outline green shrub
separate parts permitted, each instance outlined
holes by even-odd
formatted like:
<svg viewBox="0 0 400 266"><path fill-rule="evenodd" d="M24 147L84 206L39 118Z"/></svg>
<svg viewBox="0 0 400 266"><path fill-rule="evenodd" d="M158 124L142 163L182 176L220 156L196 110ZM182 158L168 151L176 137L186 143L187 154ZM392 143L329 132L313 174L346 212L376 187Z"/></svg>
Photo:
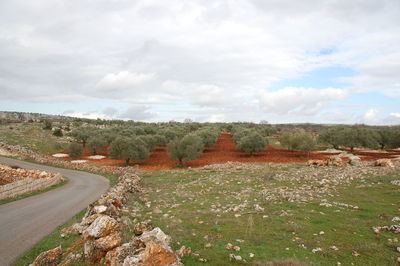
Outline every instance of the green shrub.
<svg viewBox="0 0 400 266"><path fill-rule="evenodd" d="M53 135L58 137L62 137L63 135L63 133L61 129L60 128L56 128L53 132Z"/></svg>

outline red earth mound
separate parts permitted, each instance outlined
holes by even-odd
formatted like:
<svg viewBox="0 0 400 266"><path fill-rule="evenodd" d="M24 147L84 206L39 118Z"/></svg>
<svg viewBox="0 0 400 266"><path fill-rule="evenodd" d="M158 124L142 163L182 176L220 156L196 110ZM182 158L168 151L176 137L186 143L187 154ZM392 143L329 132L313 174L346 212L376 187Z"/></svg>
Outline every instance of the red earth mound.
<svg viewBox="0 0 400 266"><path fill-rule="evenodd" d="M242 162L269 162L278 163L301 162L305 162L312 159L324 159L328 156L337 154L339 153L328 153L293 151L289 151L284 149L280 149L269 146L265 151L255 153L253 156L242 152L237 149L230 133L223 132L213 147L206 148L201 158L191 161L185 163L186 166L193 167L199 167L211 164L225 163L229 161ZM168 155L165 146L159 146L151 153L151 157L139 163L132 161L131 165L138 164L141 171L153 171L160 170L175 169L177 165L177 161L171 160ZM389 158L396 155L400 155L400 151L391 151L387 153L374 153L362 151L358 152L358 154L363 155L362 160L374 160L382 158ZM115 160L107 157L107 158L99 160L88 160L92 163L99 165L115 165L122 166L126 163L122 160ZM86 157L91 155L89 150L85 148L83 156L79 159L87 159ZM108 156L107 149L103 149L97 154Z"/></svg>

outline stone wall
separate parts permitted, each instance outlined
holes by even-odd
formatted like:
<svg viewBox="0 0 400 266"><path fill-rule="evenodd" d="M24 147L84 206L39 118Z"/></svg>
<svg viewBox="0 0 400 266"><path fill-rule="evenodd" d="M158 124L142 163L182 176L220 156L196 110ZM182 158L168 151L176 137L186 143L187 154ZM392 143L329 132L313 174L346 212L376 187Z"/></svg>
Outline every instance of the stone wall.
<svg viewBox="0 0 400 266"><path fill-rule="evenodd" d="M42 178L38 179L30 178L25 178L15 182L0 186L0 200L8 198L13 198L25 194L33 192L42 190L46 188L59 183L64 180L60 174L56 174L54 177L48 178Z"/></svg>

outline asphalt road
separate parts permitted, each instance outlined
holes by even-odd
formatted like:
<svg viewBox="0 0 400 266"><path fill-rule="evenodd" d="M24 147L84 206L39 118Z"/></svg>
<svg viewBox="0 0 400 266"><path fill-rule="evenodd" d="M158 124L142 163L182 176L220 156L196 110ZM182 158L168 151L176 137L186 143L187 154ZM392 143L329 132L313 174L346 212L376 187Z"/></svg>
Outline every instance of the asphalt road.
<svg viewBox="0 0 400 266"><path fill-rule="evenodd" d="M69 170L40 165L7 158L0 157L0 163L17 166L28 169L37 169L52 172L58 172L69 179L68 183L56 189L41 194L5 204L0 205L0 265L10 265L20 256L30 249L43 238L51 233L59 226L63 224L91 203L98 199L109 187L109 181L105 178L101 176L79 171Z"/></svg>

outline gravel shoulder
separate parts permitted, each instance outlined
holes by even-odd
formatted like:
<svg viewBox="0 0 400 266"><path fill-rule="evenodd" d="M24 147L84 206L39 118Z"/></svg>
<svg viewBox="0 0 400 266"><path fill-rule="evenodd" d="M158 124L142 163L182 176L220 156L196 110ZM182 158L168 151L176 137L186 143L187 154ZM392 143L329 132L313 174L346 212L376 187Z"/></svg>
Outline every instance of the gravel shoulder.
<svg viewBox="0 0 400 266"><path fill-rule="evenodd" d="M28 169L35 169L52 172L57 172L68 178L69 182L65 185L56 189L41 194L5 204L0 205L0 265L9 265L25 252L31 248L39 241L67 221L77 213L99 198L109 188L109 181L105 178L101 176L84 172L51 167L17 160L8 158L0 157L0 163L17 166Z"/></svg>

